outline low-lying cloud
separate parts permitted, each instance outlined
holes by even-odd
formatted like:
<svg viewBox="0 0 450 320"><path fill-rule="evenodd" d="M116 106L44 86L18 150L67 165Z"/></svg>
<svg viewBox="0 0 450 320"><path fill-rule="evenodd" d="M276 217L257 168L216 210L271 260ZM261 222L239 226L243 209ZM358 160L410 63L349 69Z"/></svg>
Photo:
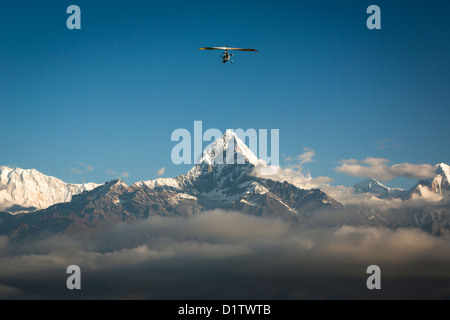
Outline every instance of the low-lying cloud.
<svg viewBox="0 0 450 320"><path fill-rule="evenodd" d="M61 299L83 298L142 299L252 299L417 298L450 298L450 289L447 284L450 279L450 240L443 238L435 238L419 230L411 229L392 230L379 228L361 228L346 226L333 228L297 229L279 220L251 216L238 213L215 210L189 218L169 218L156 216L135 224L121 224L95 240L56 238L19 244L0 237L0 298ZM73 264L80 266L82 273L82 290L77 293L65 288L66 267ZM366 268L374 263L381 267L383 288L379 293L366 289Z"/></svg>

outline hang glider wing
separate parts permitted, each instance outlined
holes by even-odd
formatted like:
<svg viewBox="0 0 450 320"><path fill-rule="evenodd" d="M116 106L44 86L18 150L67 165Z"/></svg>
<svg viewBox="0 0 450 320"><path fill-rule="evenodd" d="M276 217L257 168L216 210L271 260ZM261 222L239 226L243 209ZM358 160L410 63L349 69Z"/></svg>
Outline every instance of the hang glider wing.
<svg viewBox="0 0 450 320"><path fill-rule="evenodd" d="M259 50L254 49L250 49L236 48L227 48L227 50L242 51L251 51L256 52Z"/></svg>
<svg viewBox="0 0 450 320"><path fill-rule="evenodd" d="M253 49L247 49L239 48L221 47L202 47L204 48L200 48L200 50L226 50L243 51L251 51L256 52L259 50Z"/></svg>

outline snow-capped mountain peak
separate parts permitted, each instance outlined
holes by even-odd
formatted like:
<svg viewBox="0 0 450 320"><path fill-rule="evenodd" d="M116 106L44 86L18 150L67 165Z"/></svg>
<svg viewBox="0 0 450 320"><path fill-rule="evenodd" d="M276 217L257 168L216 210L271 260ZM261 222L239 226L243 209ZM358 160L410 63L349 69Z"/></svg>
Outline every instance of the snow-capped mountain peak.
<svg viewBox="0 0 450 320"><path fill-rule="evenodd" d="M431 197L437 200L442 199L434 195L448 195L450 192L450 168L446 163L441 163L435 166L436 170L436 176L432 178L426 180L422 180L418 182L416 186L411 189L411 196L416 196Z"/></svg>
<svg viewBox="0 0 450 320"><path fill-rule="evenodd" d="M444 163L441 163L436 166L437 167L436 172L439 176L439 174L444 174L448 182L450 182L450 166Z"/></svg>
<svg viewBox="0 0 450 320"><path fill-rule="evenodd" d="M260 215L267 210L266 214L285 214L295 220L292 216L302 212L312 211L320 207L327 206L337 207L341 205L319 190L312 192L299 189L290 185L258 177L253 174L255 167L266 164L258 158L233 131L229 130L205 148L199 161L187 174L172 178L163 178L135 183L131 187L144 189L149 188L156 192L161 192L172 197L171 207L174 208L185 202L187 197L205 209L213 209L222 208L247 211ZM308 208L304 207L308 203Z"/></svg>
<svg viewBox="0 0 450 320"><path fill-rule="evenodd" d="M132 185L136 187L141 187L145 186L151 189L165 190L171 192L175 191L177 192L186 188L190 188L192 193L197 194L206 192L210 192L214 189L227 190L247 179L255 166L265 164L265 162L258 159L254 153L249 149L233 130L227 130L224 135L217 139L206 147L203 152L197 163L187 174L178 176L177 178L158 178L154 180L142 181Z"/></svg>
<svg viewBox="0 0 450 320"><path fill-rule="evenodd" d="M389 190L389 188L385 186L374 178L371 178L354 185L353 189L364 192L381 191L385 191Z"/></svg>
<svg viewBox="0 0 450 320"><path fill-rule="evenodd" d="M370 178L355 185L353 187L355 191L370 193L378 193L396 191L405 191L405 190L398 188L391 188L384 185L380 182L374 178Z"/></svg>
<svg viewBox="0 0 450 320"><path fill-rule="evenodd" d="M356 193L367 193L375 195L381 198L395 198L403 196L406 190L398 188L391 188L384 185L375 179L371 178L361 182L353 186L353 191Z"/></svg>
<svg viewBox="0 0 450 320"><path fill-rule="evenodd" d="M238 136L236 133L231 130L227 130L221 138L217 139L205 148L200 158L196 163L200 164L204 163L209 164L242 164L249 163L255 165L255 166L261 162L257 157L245 144Z"/></svg>
<svg viewBox="0 0 450 320"><path fill-rule="evenodd" d="M72 184L66 183L57 178L45 175L34 169L27 169L13 168L2 166L0 169L0 210L8 211L14 213L30 211L37 209L43 209L58 203L71 201L72 196L93 189L99 185L94 183L76 184Z"/></svg>
<svg viewBox="0 0 450 320"><path fill-rule="evenodd" d="M450 166L444 163L441 163L435 166L435 176L429 179L421 180L414 186L411 189L407 190L396 188L390 188L385 186L373 178L364 181L353 186L353 192L358 193L365 193L370 194L382 199L397 198L404 200L421 198L426 200L437 201L444 199L450 195Z"/></svg>

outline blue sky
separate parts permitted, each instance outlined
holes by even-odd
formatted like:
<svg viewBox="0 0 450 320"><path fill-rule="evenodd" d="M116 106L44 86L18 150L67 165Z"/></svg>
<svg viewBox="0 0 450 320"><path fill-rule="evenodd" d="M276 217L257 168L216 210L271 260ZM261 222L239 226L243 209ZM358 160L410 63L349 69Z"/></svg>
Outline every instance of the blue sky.
<svg viewBox="0 0 450 320"><path fill-rule="evenodd" d="M389 159L391 163L433 164L450 161L448 142L450 135L450 32L448 15L450 4L444 1L219 1L47 1L19 1L4 3L0 12L0 113L2 117L0 129L0 164L25 168L33 168L68 182L106 182L125 172L127 183L155 178L159 168L166 167L164 176L172 177L187 171L190 166L174 166L169 155L175 144L170 141L171 132L179 127L193 130L194 120L201 120L205 129L280 129L280 153L295 157L308 147L315 151L314 161L303 166L314 176L330 176L339 184L351 185L363 179L334 172L340 160L349 158L361 160L371 157ZM259 53L238 53L233 64L222 65L218 53L198 51L201 46L225 46L257 48ZM366 29L366 8L372 4L380 5L382 13L382 30ZM82 30L68 30L66 8L72 4L80 6L82 13ZM387 183L391 185L410 186L416 181L399 178Z"/></svg>

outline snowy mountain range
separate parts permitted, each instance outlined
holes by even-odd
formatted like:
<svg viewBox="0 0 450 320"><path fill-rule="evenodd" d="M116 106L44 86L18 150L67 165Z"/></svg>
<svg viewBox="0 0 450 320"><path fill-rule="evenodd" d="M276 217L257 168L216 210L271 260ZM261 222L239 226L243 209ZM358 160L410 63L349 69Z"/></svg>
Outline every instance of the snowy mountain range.
<svg viewBox="0 0 450 320"><path fill-rule="evenodd" d="M435 166L436 177L425 180L421 180L414 186L408 190L397 188L390 188L385 186L375 179L369 179L355 185L354 185L352 189L354 193L364 193L376 196L381 199L400 199L405 200L418 199L422 199L434 201L446 200L450 200L450 167L443 163L442 163Z"/></svg>
<svg viewBox="0 0 450 320"><path fill-rule="evenodd" d="M77 194L94 189L100 185L94 183L78 184L74 184L66 183L54 177L47 176L34 169L26 170L18 168L15 169L4 166L0 167L0 210L16 213L33 211L46 208L57 203L67 202L71 201L72 197Z"/></svg>
<svg viewBox="0 0 450 320"><path fill-rule="evenodd" d="M0 217L0 234L7 234L11 239L33 236L39 234L87 234L94 235L104 228L119 222L130 222L147 218L154 215L167 216L184 216L188 217L203 211L216 209L235 210L248 214L265 217L279 218L295 225L300 225L316 212L325 209L333 211L343 206L319 189L307 190L300 189L291 184L256 177L253 173L260 161L233 132L227 132L204 150L202 158L188 173L174 178L143 181L129 186L121 180L112 181L99 186L92 190L73 195L70 202L60 203L31 214L19 214L14 216L4 213ZM243 159L242 164L217 164L219 155L226 157L227 147L234 144L234 157Z"/></svg>
<svg viewBox="0 0 450 320"><path fill-rule="evenodd" d="M0 214L0 235L6 235L11 239L24 239L44 234L98 235L101 230L118 223L138 221L156 215L168 217L179 216L189 217L203 211L219 209L238 211L250 215L281 219L295 226L312 226L316 227L348 225L395 227L419 227L436 234L450 234L450 209L447 202L450 191L449 166L442 163L436 166L436 177L421 181L409 190L387 187L374 179L365 180L351 188L353 194L365 194L382 199L400 199L400 203L419 198L432 199L437 205L421 207L390 208L384 211L377 208L361 208L351 211L326 193L318 189L304 190L292 184L259 177L255 173L255 169L264 165L233 132L228 131L206 148L196 165L185 174L174 178L160 178L153 180L137 182L130 186L121 180L111 181L101 185L91 183L79 185L67 184L56 178L46 176L35 170L12 169L7 167L0 167L0 200L3 204ZM242 164L224 164L231 145L233 158ZM41 209L32 213L24 213L35 209Z"/></svg>

